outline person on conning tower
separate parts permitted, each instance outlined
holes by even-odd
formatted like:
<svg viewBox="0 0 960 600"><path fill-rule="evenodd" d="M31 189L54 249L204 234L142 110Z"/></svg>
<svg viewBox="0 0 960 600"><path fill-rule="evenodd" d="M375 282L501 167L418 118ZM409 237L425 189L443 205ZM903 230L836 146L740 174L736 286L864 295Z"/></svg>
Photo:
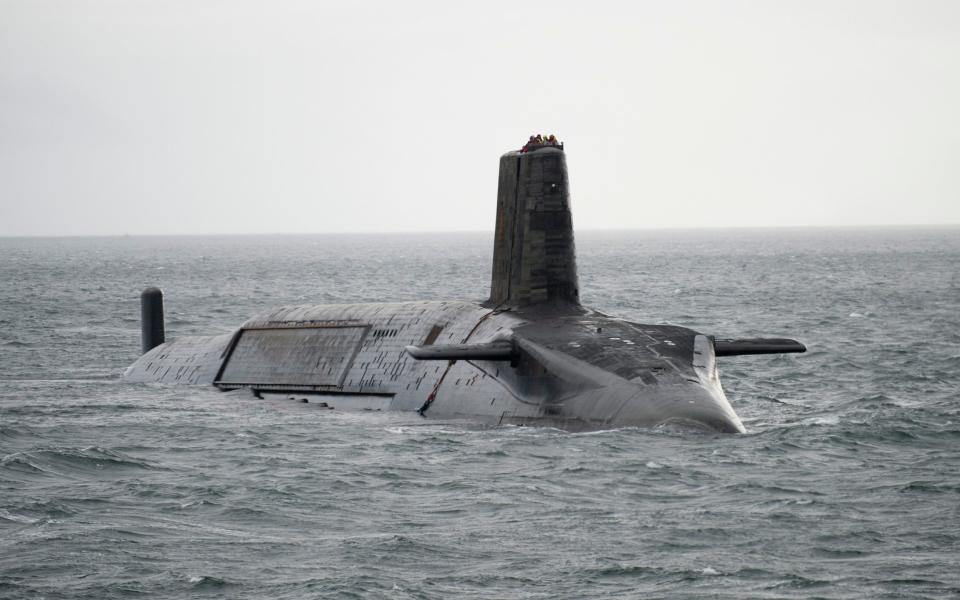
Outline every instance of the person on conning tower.
<svg viewBox="0 0 960 600"><path fill-rule="evenodd" d="M526 143L520 150L521 153L525 153L530 151L538 143L535 135L531 135Z"/></svg>

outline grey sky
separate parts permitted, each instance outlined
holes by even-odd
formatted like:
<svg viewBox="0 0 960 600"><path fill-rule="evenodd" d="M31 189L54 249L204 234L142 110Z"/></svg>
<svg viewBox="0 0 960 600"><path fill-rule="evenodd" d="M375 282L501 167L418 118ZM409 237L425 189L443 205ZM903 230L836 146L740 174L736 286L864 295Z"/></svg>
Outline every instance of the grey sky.
<svg viewBox="0 0 960 600"><path fill-rule="evenodd" d="M499 154L521 144L530 132L556 133L566 142L577 228L603 228L960 223L960 1L699 2L314 2L75 0L0 0L0 235L492 230Z"/></svg>

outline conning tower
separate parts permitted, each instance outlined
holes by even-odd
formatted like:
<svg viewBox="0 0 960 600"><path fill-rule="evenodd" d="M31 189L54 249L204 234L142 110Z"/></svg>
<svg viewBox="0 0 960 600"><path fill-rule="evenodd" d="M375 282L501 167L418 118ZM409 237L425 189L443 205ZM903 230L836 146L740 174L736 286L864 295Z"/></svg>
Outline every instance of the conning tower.
<svg viewBox="0 0 960 600"><path fill-rule="evenodd" d="M491 305L518 307L544 303L580 308L580 302L565 153L560 146L542 146L523 152L509 152L500 157L497 211L490 301Z"/></svg>

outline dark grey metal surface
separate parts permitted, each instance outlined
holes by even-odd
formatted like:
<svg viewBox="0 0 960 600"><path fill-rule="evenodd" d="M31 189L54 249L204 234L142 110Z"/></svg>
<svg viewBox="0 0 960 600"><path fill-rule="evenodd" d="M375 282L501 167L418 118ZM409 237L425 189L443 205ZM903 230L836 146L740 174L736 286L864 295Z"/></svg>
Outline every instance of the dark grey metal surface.
<svg viewBox="0 0 960 600"><path fill-rule="evenodd" d="M801 353L806 352L806 347L795 340L782 338L753 338L749 339L737 339L733 340L719 339L714 340L715 351L717 356L755 355L760 354Z"/></svg>
<svg viewBox="0 0 960 600"><path fill-rule="evenodd" d="M148 287L141 293L141 297L142 353L147 353L155 347L165 342L165 331L163 301L162 291L155 287Z"/></svg>
<svg viewBox="0 0 960 600"><path fill-rule="evenodd" d="M683 327L632 323L580 306L564 151L548 146L528 153L507 153L501 159L491 296L487 302L422 302L284 306L249 319L233 335L175 340L150 350L125 372L127 380L214 385L222 389L250 388L259 394L287 394L332 408L366 410L415 410L429 417L470 419L492 424L548 425L574 430L681 423L723 432L741 432L744 428L720 387L716 355L804 351L800 343L785 339L718 340Z"/></svg>
<svg viewBox="0 0 960 600"><path fill-rule="evenodd" d="M543 147L535 151L526 153L510 152L501 157L490 304L495 305L522 305L555 302L580 304L565 152L555 147Z"/></svg>
<svg viewBox="0 0 960 600"><path fill-rule="evenodd" d="M418 360L470 360L515 361L518 356L518 350L515 344L510 341L494 341L485 343L463 344L408 346L404 349L409 355Z"/></svg>

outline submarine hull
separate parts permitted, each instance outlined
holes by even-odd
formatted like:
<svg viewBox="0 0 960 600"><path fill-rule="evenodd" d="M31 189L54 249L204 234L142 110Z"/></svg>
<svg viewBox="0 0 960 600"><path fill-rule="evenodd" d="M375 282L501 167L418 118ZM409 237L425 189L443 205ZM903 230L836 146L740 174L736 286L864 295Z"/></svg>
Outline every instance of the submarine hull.
<svg viewBox="0 0 960 600"><path fill-rule="evenodd" d="M554 426L573 431L631 426L688 425L723 432L742 432L744 427L722 392L715 357L805 351L803 344L784 338L719 340L679 326L637 324L581 306L566 158L562 145L531 140L521 151L506 152L500 159L490 298L484 302L421 302L281 307L250 319L232 334L162 342L162 322L144 305L144 354L125 374L128 381L213 385L223 390L250 389L259 395L286 394L342 409L416 411L428 417L469 419L494 424ZM144 295L160 306L159 289Z"/></svg>
<svg viewBox="0 0 960 600"><path fill-rule="evenodd" d="M319 403L335 409L417 411L430 418L466 419L494 425L512 424L556 427L574 431L673 423L726 432L743 432L743 427L720 388L709 338L686 328L636 324L581 307L576 310L533 315L466 302L411 302L401 303L301 306L283 307L250 319L232 334L176 340L153 348L127 369L124 376L127 381L216 386L224 390L248 388L260 395L280 394ZM519 351L510 360L417 360L405 348L410 347L470 346L510 338Z"/></svg>

